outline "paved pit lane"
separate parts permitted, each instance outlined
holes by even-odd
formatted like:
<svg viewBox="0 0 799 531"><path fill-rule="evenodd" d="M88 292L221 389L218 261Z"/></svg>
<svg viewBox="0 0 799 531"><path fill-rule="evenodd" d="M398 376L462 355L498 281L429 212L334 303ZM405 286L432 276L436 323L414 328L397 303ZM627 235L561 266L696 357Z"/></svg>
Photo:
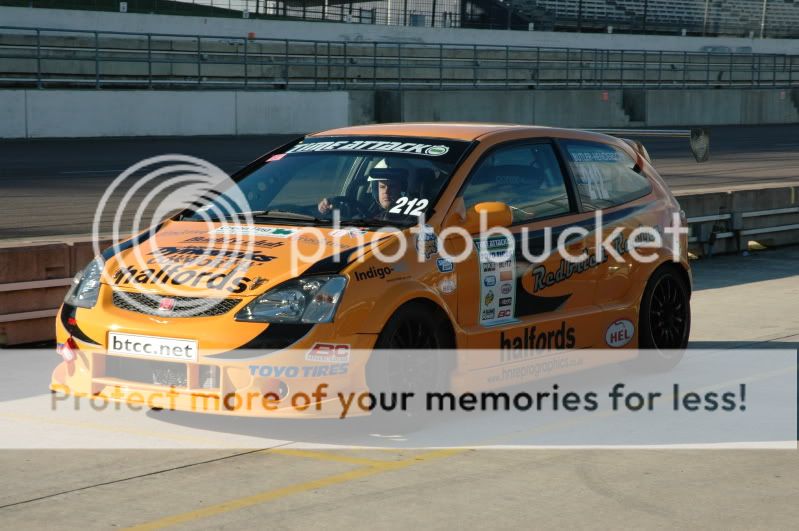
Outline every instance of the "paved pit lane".
<svg viewBox="0 0 799 531"><path fill-rule="evenodd" d="M39 446L82 445L86 448L141 443L170 450L0 450L0 524L8 528L79 527L87 529L138 526L143 530L167 527L237 528L265 525L275 528L468 528L580 526L756 528L793 528L799 512L795 497L799 484L795 436L783 450L642 450L506 449L518 442L576 430L591 433L612 430L612 415L567 426L535 421L521 427L497 416L478 434L468 418L455 418L449 426L434 425L383 432L337 428L335 445L325 449L309 439L307 423L226 419L211 430L190 415L167 412L124 412L118 415L68 411L62 417L43 414L42 403L49 407L50 397L44 390L55 355L48 359L8 350L1 353L7 368L0 376L4 397L0 405L0 433L7 448L14 439L39 440ZM769 365L766 352L761 359L746 358L745 348L794 350L799 346L799 268L799 247L738 256L727 256L694 262L695 281L692 347L722 349L713 355L690 352L674 374L716 383L748 378L751 392L766 393L796 379L795 359L778 367ZM495 448L402 448L416 441L423 446L446 428ZM193 449L212 439L246 447L220 450ZM42 385L22 388L14 383L32 378ZM793 419L784 419L796 436L795 407ZM349 446L366 442L371 449Z"/></svg>

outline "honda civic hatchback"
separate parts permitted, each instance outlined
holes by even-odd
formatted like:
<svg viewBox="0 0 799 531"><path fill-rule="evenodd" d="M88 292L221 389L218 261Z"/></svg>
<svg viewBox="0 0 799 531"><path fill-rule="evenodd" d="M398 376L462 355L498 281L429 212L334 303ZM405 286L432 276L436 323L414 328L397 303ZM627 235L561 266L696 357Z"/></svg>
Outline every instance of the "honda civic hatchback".
<svg viewBox="0 0 799 531"><path fill-rule="evenodd" d="M51 390L128 402L147 400L149 407L196 411L196 396L217 398L246 391L273 392L279 402L270 412L226 406L216 412L243 415L301 416L305 413L283 405L293 393L313 391L322 380L335 390L368 389L375 379L403 378L402 371L420 371L456 390L488 389L521 383L556 370L566 372L638 356L661 369L675 364L689 339L691 282L684 215L640 143L597 132L516 125L420 123L348 127L307 135L267 153L233 176L233 187L98 255L75 279L56 318L57 347L62 360L52 373ZM396 359L402 351L413 352L413 359ZM592 356L589 349L603 349L604 356ZM225 201L237 193L244 202Z"/></svg>

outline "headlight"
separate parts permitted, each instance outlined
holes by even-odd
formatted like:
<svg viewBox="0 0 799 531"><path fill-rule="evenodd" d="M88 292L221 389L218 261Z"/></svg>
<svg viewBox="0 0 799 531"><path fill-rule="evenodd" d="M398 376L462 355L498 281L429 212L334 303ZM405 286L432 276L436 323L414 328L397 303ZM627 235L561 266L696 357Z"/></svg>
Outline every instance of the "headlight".
<svg viewBox="0 0 799 531"><path fill-rule="evenodd" d="M346 285L346 278L341 276L332 276L328 277L311 277L292 280L275 287L259 297L236 314L235 320L242 321L277 323L318 323L331 322Z"/></svg>
<svg viewBox="0 0 799 531"><path fill-rule="evenodd" d="M104 261L98 257L93 260L87 267L76 275L68 292L65 297L64 302L70 305L85 308L92 308L96 303L98 298L100 286L100 280L104 265Z"/></svg>

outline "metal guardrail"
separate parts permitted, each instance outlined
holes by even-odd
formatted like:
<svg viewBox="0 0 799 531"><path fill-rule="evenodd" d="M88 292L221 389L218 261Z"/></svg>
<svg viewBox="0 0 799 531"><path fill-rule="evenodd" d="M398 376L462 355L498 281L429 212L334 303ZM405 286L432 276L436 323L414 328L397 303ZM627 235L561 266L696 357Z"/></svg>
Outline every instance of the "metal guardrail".
<svg viewBox="0 0 799 531"><path fill-rule="evenodd" d="M740 251L747 250L748 237L794 230L799 230L799 223L776 224L760 227L745 228L745 219L765 218L795 214L799 214L799 207L789 207L754 211L725 213L692 217L687 219L691 233L688 240L689 243L700 244L705 248L705 254L713 255L713 244L718 240L734 238L736 250ZM711 228L705 225L710 222L714 224Z"/></svg>
<svg viewBox="0 0 799 531"><path fill-rule="evenodd" d="M395 42L356 42L143 33L66 30L0 26L0 85L21 87L229 89L233 88L256 89L528 89L535 88L560 89L774 87L799 87L799 55L580 49L491 45L426 44Z"/></svg>

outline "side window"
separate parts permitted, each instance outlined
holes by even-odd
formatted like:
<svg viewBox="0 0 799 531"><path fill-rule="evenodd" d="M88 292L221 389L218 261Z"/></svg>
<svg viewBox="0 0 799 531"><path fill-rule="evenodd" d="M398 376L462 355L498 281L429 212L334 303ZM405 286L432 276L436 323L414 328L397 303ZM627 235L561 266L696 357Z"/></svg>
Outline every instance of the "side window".
<svg viewBox="0 0 799 531"><path fill-rule="evenodd" d="M634 160L624 151L613 146L599 143L582 141L562 141L566 151L569 165L575 178L575 183L583 205L588 210L597 210L614 206L639 198L651 192L651 185L647 177L638 172Z"/></svg>
<svg viewBox="0 0 799 531"><path fill-rule="evenodd" d="M520 223L570 212L568 195L563 176L552 145L547 143L516 144L496 149L482 160L470 177L463 191L463 198L467 209L481 202L500 201L510 206L513 213L513 223Z"/></svg>

